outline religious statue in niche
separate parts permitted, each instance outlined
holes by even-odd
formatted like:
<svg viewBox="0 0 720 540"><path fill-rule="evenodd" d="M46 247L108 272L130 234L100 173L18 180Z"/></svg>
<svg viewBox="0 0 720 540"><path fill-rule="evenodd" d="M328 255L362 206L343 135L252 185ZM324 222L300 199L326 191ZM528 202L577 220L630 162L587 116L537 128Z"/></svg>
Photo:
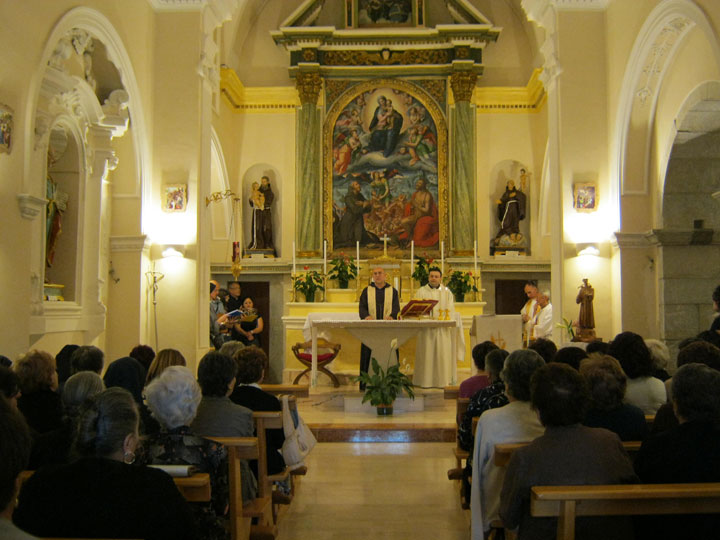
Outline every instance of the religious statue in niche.
<svg viewBox="0 0 720 540"><path fill-rule="evenodd" d="M390 248L405 250L413 240L416 247L438 247L440 236L438 202L438 134L437 127L427 107L412 93L395 88L379 86L358 94L340 111L332 128L332 192L333 248L354 247L358 241L363 248L379 248L383 238L388 237Z"/></svg>
<svg viewBox="0 0 720 540"><path fill-rule="evenodd" d="M491 254L505 254L512 252L519 254L527 253L528 240L521 230L521 223L526 219L528 208L526 190L530 188L530 175L525 167L520 167L515 161L508 167L502 167L498 174L498 181L503 181L504 189L499 198L494 201L496 209L496 216L498 227L495 237L491 242Z"/></svg>
<svg viewBox="0 0 720 540"><path fill-rule="evenodd" d="M583 278L575 303L580 304L580 309L577 324L577 330L575 340L585 342L590 342L596 340L593 304L594 296L594 289L589 283L588 278Z"/></svg>
<svg viewBox="0 0 720 540"><path fill-rule="evenodd" d="M62 231L62 217L67 208L69 198L69 194L62 191L48 172L46 180L46 196L48 201L46 208L46 266L49 268L53 266L58 239Z"/></svg>
<svg viewBox="0 0 720 540"><path fill-rule="evenodd" d="M262 176L260 183L253 181L251 195L249 201L252 213L251 226L251 240L248 246L248 252L253 253L260 253L271 256L275 256L275 250L273 240L272 217L271 209L274 201L274 195L268 176Z"/></svg>

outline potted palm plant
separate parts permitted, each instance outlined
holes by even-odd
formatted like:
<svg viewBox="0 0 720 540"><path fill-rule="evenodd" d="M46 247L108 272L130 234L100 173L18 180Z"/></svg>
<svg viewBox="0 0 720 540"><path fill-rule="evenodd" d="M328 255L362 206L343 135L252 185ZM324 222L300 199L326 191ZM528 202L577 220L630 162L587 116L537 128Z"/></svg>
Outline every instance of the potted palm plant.
<svg viewBox="0 0 720 540"><path fill-rule="evenodd" d="M405 392L411 399L414 399L414 394L412 382L405 374L401 372L399 364L391 365L386 371L382 368L374 357L372 359L372 374L368 373L361 373L360 376L355 378L356 382L362 382L365 386L365 393L362 400L362 403L369 401L371 405L377 407L377 415L392 415L393 411L393 403L397 397L401 392Z"/></svg>
<svg viewBox="0 0 720 540"><path fill-rule="evenodd" d="M299 275L295 278L294 288L302 293L305 297L306 302L314 302L315 298L315 294L317 290L324 290L322 278L318 271L308 269L310 268L306 266L303 268L306 270L305 274Z"/></svg>

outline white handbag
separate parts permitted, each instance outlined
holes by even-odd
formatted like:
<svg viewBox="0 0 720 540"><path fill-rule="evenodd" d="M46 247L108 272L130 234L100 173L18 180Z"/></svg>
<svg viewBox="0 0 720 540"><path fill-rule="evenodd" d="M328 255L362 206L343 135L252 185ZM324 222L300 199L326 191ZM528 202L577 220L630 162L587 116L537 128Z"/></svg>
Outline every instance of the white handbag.
<svg viewBox="0 0 720 540"><path fill-rule="evenodd" d="M317 441L314 435L301 418L298 413L295 420L289 406L287 395L282 395L283 427L285 438L281 451L285 463L291 470L300 467L304 465L304 459L309 453L315 445Z"/></svg>

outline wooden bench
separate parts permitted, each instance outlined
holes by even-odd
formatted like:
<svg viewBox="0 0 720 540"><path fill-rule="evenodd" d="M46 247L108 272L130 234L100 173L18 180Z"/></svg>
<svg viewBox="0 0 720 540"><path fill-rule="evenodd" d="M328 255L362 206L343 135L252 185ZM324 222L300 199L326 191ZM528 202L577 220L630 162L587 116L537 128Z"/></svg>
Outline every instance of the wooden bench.
<svg viewBox="0 0 720 540"><path fill-rule="evenodd" d="M195 473L188 477L173 477L173 481L180 492L188 502L206 502L211 500L211 487L210 478L208 473ZM20 473L19 478L20 486L34 474L35 470L25 470Z"/></svg>
<svg viewBox="0 0 720 540"><path fill-rule="evenodd" d="M444 399L448 399L453 400L458 399L459 395L459 385L455 385L453 386L445 386L443 389Z"/></svg>
<svg viewBox="0 0 720 540"><path fill-rule="evenodd" d="M558 517L557 540L573 540L575 536L575 518L579 516L611 516L665 514L703 514L720 512L720 483L696 483L692 484L644 484L565 486L534 486L531 491L531 515L535 517Z"/></svg>
<svg viewBox="0 0 720 540"><path fill-rule="evenodd" d="M269 393L276 395L287 394L295 396L297 398L307 398L309 395L309 386L305 385L275 384L261 384L261 389Z"/></svg>
<svg viewBox="0 0 720 540"><path fill-rule="evenodd" d="M529 444L529 442L524 442L522 443L504 443L495 445L494 460L495 465L500 466L507 466L513 453L517 449ZM640 449L642 441L623 441L622 444L625 449L632 458Z"/></svg>
<svg viewBox="0 0 720 540"><path fill-rule="evenodd" d="M241 461L246 460L259 459L260 454L259 447L259 439L255 437L207 437L227 447L228 456L229 478L229 512L231 536L232 540L248 540L252 529L260 529L274 536L278 535L277 530L272 521L271 510L271 501L269 497L263 497L258 491L258 496L248 504L244 504L242 497L242 482ZM251 525L251 518L257 518L258 525Z"/></svg>

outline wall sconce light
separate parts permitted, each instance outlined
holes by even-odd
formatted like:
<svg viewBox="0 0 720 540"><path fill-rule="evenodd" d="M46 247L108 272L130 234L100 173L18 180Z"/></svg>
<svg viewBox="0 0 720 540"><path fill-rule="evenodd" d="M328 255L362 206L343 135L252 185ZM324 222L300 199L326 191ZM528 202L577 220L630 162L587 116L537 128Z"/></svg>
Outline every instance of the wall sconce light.
<svg viewBox="0 0 720 540"><path fill-rule="evenodd" d="M165 247L162 252L162 258L184 258L184 246L175 246L171 245Z"/></svg>
<svg viewBox="0 0 720 540"><path fill-rule="evenodd" d="M594 256L596 257L600 255L600 251L596 244L577 244L576 246L577 256Z"/></svg>

